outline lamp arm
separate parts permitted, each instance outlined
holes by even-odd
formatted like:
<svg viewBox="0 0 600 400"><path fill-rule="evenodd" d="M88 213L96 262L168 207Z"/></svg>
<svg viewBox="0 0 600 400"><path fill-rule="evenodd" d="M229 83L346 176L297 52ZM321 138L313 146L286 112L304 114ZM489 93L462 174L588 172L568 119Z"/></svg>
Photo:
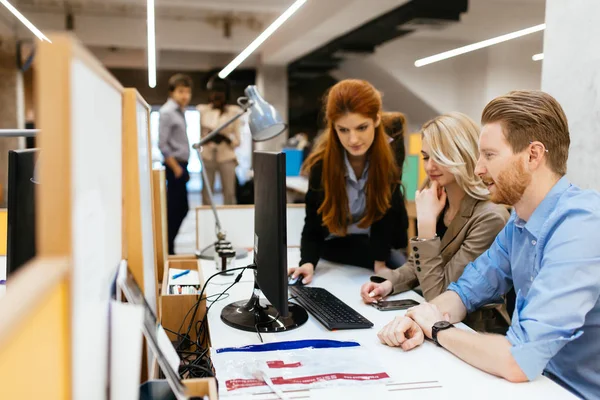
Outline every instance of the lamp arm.
<svg viewBox="0 0 600 400"><path fill-rule="evenodd" d="M220 126L216 128L203 138L201 138L199 142L193 145L192 147L197 150L201 166L203 181L206 186L207 193L210 200L212 210L214 215L217 233L217 237L220 241L225 239L225 234L222 229L216 208L214 204L214 199L212 191L202 159L200 152L201 147L217 135L225 128L241 117L251 108L254 103L250 100L246 98L238 98L238 103L243 110L231 118Z"/></svg>
<svg viewBox="0 0 600 400"><path fill-rule="evenodd" d="M205 190L207 190L208 196L210 200L210 204L214 215L215 220L216 234L218 240L224 240L225 235L222 229L216 208L214 204L214 199L212 189L210 186L210 183L208 179L207 173L202 160L201 154L198 152L203 177L203 181L205 186Z"/></svg>
<svg viewBox="0 0 600 400"><path fill-rule="evenodd" d="M229 120L224 123L212 131L205 137L200 139L200 141L192 146L195 149L199 150L201 146L202 146L212 139L218 134L225 128L241 117L253 106L253 102L249 100L246 103L238 102L242 108L242 111L241 111Z"/></svg>

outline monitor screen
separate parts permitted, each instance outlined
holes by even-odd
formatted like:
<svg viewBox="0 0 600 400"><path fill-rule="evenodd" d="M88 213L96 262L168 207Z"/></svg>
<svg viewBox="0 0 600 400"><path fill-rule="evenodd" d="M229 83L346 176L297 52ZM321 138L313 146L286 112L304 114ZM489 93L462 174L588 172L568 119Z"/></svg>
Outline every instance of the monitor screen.
<svg viewBox="0 0 600 400"><path fill-rule="evenodd" d="M33 178L38 152L37 148L24 150L9 151L8 182L7 249L7 276L11 275L36 255L35 232L36 228L35 211L35 192L37 184Z"/></svg>
<svg viewBox="0 0 600 400"><path fill-rule="evenodd" d="M281 317L288 317L287 243L286 200L286 162L285 153L265 152L255 151L254 156L255 206L255 218L254 259L257 269L257 282L264 295L277 310Z"/></svg>

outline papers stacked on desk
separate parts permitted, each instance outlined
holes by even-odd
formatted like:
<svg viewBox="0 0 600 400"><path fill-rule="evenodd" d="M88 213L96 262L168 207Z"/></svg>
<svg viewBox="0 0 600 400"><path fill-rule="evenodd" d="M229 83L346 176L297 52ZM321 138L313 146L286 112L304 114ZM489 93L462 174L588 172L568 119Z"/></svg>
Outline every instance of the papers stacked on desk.
<svg viewBox="0 0 600 400"><path fill-rule="evenodd" d="M388 381L389 377L367 351L356 342L344 342L329 340L304 340L298 341L269 343L235 348L214 349L212 359L216 372L221 397L242 394L256 394L273 392L264 379L257 379L262 375L268 377L276 387L283 391L298 390L375 382L380 383Z"/></svg>

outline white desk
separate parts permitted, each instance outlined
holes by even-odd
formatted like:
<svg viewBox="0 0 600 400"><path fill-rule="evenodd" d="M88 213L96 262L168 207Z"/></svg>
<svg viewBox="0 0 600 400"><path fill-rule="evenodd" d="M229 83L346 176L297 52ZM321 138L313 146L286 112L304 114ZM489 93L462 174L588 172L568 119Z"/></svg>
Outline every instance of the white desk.
<svg viewBox="0 0 600 400"><path fill-rule="evenodd" d="M362 303L358 289L370 276L369 271L361 268L320 263L312 285L326 288L376 325L372 329L329 331L309 314L309 321L293 331L262 335L264 342L306 339L325 339L357 341L379 360L397 386L375 384L314 390L293 394L305 398L318 399L347 398L401 398L438 399L442 398L479 399L571 399L575 397L547 378L541 377L532 382L521 384L514 384L487 374L468 365L443 349L427 342L418 348L408 352L381 344L375 334L396 315L404 312L383 312ZM253 286L253 271L246 271L241 281L229 291L229 297L214 304L208 315L211 342L213 349L261 343L256 333L236 330L224 324L219 318L223 307L232 302L250 298ZM222 276L213 278L206 289L208 295L222 292L235 278L236 274L228 277ZM216 272L213 261L201 261L205 280ZM299 258L299 249L288 249L288 265L297 265ZM394 296L399 299L408 298L424 301L413 291ZM245 266L248 260L237 260L236 266ZM262 400L262 396L253 396L253 400ZM461 323L462 329L470 329Z"/></svg>

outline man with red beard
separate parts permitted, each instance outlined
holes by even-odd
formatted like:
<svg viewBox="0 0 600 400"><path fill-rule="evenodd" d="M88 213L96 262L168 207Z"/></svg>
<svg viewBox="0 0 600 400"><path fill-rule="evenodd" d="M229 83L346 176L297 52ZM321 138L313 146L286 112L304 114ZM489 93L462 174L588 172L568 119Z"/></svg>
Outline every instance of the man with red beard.
<svg viewBox="0 0 600 400"><path fill-rule="evenodd" d="M567 119L559 103L548 94L538 91L514 91L493 100L485 107L482 117L482 131L479 142L480 156L475 171L488 187L492 201L513 206L514 212L506 226L498 235L490 249L466 267L460 279L449 286L447 291L428 303L421 304L385 326L378 335L382 343L408 350L421 344L425 336L475 367L513 382L525 382L544 374L582 398L600 398L600 246L596 235L600 228L600 196L596 191L579 189L565 178L570 140ZM483 305L497 301L513 287L517 295L511 326L506 335L486 335L453 328L452 324L463 320L467 314Z"/></svg>

